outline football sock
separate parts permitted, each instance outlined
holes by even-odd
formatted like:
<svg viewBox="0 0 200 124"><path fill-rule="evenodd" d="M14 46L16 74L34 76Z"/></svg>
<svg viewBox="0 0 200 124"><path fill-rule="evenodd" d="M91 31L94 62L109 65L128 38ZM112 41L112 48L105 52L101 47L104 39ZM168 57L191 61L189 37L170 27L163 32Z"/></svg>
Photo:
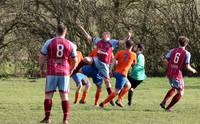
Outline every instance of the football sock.
<svg viewBox="0 0 200 124"><path fill-rule="evenodd" d="M45 116L45 120L46 118L48 120L50 116L52 105L52 99L46 99L45 98L44 103Z"/></svg>
<svg viewBox="0 0 200 124"><path fill-rule="evenodd" d="M112 89L109 87L107 88L106 89L109 96L112 92Z"/></svg>
<svg viewBox="0 0 200 124"><path fill-rule="evenodd" d="M129 88L130 87L126 86L121 90L121 93L119 95L118 100L122 100L123 96L128 92Z"/></svg>
<svg viewBox="0 0 200 124"><path fill-rule="evenodd" d="M87 91L84 91L82 95L81 101L85 101L85 99L87 95Z"/></svg>
<svg viewBox="0 0 200 124"><path fill-rule="evenodd" d="M101 95L101 90L97 89L96 91L95 98L95 105L98 105L98 102Z"/></svg>
<svg viewBox="0 0 200 124"><path fill-rule="evenodd" d="M131 104L132 103L133 91L130 89L128 92L128 102Z"/></svg>
<svg viewBox="0 0 200 124"><path fill-rule="evenodd" d="M80 94L81 93L77 92L75 94L75 102L77 102Z"/></svg>
<svg viewBox="0 0 200 124"><path fill-rule="evenodd" d="M163 101L163 103L166 103L169 98L175 93L175 89L173 88L171 88L167 93Z"/></svg>
<svg viewBox="0 0 200 124"><path fill-rule="evenodd" d="M103 102L104 106L105 105L113 99L117 94L114 92L112 92Z"/></svg>
<svg viewBox="0 0 200 124"><path fill-rule="evenodd" d="M181 94L179 94L177 93L173 98L172 100L166 109L167 109L167 110L172 108L180 99L181 98Z"/></svg>
<svg viewBox="0 0 200 124"><path fill-rule="evenodd" d="M64 122L66 120L68 120L68 118L70 107L70 102L68 101L62 101L63 117Z"/></svg>

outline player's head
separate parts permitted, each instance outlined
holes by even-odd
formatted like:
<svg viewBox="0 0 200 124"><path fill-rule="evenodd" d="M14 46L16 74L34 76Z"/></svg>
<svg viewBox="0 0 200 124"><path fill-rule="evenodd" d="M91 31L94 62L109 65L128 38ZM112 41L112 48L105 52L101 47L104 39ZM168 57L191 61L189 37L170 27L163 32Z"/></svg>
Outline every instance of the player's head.
<svg viewBox="0 0 200 124"><path fill-rule="evenodd" d="M182 47L186 47L188 45L189 41L189 39L187 37L183 36L179 36L178 41L179 45Z"/></svg>
<svg viewBox="0 0 200 124"><path fill-rule="evenodd" d="M142 52L145 48L145 45L143 43L139 43L134 46L134 51L136 52L140 52L138 51Z"/></svg>
<svg viewBox="0 0 200 124"><path fill-rule="evenodd" d="M57 32L57 35L61 36L65 36L67 33L67 29L65 25L61 24L60 23L57 27L56 34Z"/></svg>
<svg viewBox="0 0 200 124"><path fill-rule="evenodd" d="M111 37L110 32L103 32L101 38L103 39L101 40L108 41L109 41Z"/></svg>
<svg viewBox="0 0 200 124"><path fill-rule="evenodd" d="M129 41L126 41L126 48L128 49L132 49L134 44L135 43L131 40L127 40Z"/></svg>

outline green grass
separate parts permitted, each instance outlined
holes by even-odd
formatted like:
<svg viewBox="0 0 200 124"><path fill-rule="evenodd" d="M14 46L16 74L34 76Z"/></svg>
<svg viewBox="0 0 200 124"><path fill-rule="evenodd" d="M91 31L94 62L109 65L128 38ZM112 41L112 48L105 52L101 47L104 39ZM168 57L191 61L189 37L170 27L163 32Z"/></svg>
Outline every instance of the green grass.
<svg viewBox="0 0 200 124"><path fill-rule="evenodd" d="M74 82L71 82L71 90L70 95L71 103L70 120L70 124L190 124L188 123L196 124L200 124L200 82L198 78L185 78L185 93L183 98L175 107L171 113L164 112L159 106L159 104L169 87L168 82L166 78L149 78L135 90L135 101L132 107L127 106L127 97L124 98L124 104L126 105L124 108L114 107L108 105L103 109L93 106L94 102L95 87L93 84L87 99L87 105L82 105L78 104L76 105L72 104L74 98L75 86ZM44 79L40 79L35 82L31 80L23 78L12 78L10 79L0 80L0 124L36 124L42 119L43 115L44 83ZM57 93L54 95L53 108L51 119L53 124L59 124L62 119L62 111L60 105L60 101L59 96ZM102 101L107 95L106 91L104 86L103 94L100 101Z"/></svg>

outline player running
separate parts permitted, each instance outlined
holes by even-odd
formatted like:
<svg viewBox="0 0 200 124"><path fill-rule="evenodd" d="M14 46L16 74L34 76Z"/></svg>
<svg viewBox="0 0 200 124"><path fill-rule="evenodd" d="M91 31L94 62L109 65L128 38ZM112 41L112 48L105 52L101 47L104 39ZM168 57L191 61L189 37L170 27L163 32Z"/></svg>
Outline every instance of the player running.
<svg viewBox="0 0 200 124"><path fill-rule="evenodd" d="M80 101L78 102L81 104L85 104L86 102L85 100L89 91L90 87L90 82L86 75L85 75L81 73L74 73L73 72L72 77L76 84L77 88L75 95L74 105L75 104L76 104L80 95L81 90L83 86L84 85L85 85L85 89L84 90ZM81 52L79 51L77 51L77 55L78 63L83 59L83 56Z"/></svg>
<svg viewBox="0 0 200 124"><path fill-rule="evenodd" d="M132 68L128 76L128 80L129 80L131 84L131 88L128 93L128 105L130 106L132 103L133 91L142 81L146 79L145 70L145 58L143 54L142 53L145 48L146 47L142 44L140 43L136 45L135 44L134 51L136 52L137 56L137 62Z"/></svg>
<svg viewBox="0 0 200 124"><path fill-rule="evenodd" d="M192 71L190 72L196 73L196 70L190 66L190 61L191 55L185 48L188 44L189 40L188 38L184 36L180 36L178 39L178 41L179 47L171 50L167 53L165 60L164 60L167 66L167 76L169 80L169 82L172 88L170 89L163 100L160 104L160 106L168 112L170 112L173 106L180 100L184 93L184 82L183 78L182 71L183 66L186 66L187 70ZM169 98L175 94L175 91L177 91L177 93L172 99L169 105L166 108L166 103L169 99Z"/></svg>
<svg viewBox="0 0 200 124"><path fill-rule="evenodd" d="M46 78L45 95L44 106L45 116L41 123L50 123L50 116L52 104L52 101L53 95L57 88L58 87L60 95L61 101L62 99L63 118L63 122L64 124L68 124L69 107L70 107L68 92L69 94L69 82L70 76L74 69L77 64L77 62L76 55L77 57L76 47L72 42L66 39L65 38L65 37L67 33L67 28L63 25L58 25L57 30L57 36L51 39L47 40L41 50L41 53L39 58L39 62L42 73L44 73L45 61L47 57L47 73ZM73 57L71 67L68 61L71 57L72 59Z"/></svg>
<svg viewBox="0 0 200 124"><path fill-rule="evenodd" d="M131 86L131 85L127 78L127 74L130 67L136 63L136 55L135 53L131 51L133 46L133 41L129 40L126 43L126 48L127 49L118 51L115 57L117 61L116 63L117 63L114 74L115 79L116 77L115 87L115 91L110 94L101 104L100 102L100 107L103 107L116 96L119 94L118 100L115 102L118 106L123 107L122 100L123 96L127 93ZM121 90L121 94L120 92Z"/></svg>
<svg viewBox="0 0 200 124"><path fill-rule="evenodd" d="M107 87L107 91L109 95L112 92L110 80L109 70L109 66L112 55L112 52L114 48L121 44L125 43L128 40L126 39L130 39L131 35L131 32L129 32L127 37L123 40L121 40L111 39L110 32L105 32L103 33L101 38L92 38L85 30L81 25L80 22L77 22L77 24L81 31L87 39L88 43L92 42L95 43L95 44L97 48L97 57L85 57L83 61L81 61L77 68L78 71L83 65L84 65L88 64L93 65L97 68L99 72L103 77ZM114 104L111 100L111 104L114 105Z"/></svg>

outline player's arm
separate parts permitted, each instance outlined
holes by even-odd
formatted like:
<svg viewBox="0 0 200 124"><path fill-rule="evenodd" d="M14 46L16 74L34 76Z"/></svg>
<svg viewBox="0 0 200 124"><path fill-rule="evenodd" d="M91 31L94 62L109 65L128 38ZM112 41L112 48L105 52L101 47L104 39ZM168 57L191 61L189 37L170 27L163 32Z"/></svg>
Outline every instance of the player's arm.
<svg viewBox="0 0 200 124"><path fill-rule="evenodd" d="M164 58L163 62L166 67L167 67L171 56L171 53L173 49L169 51L164 57Z"/></svg>
<svg viewBox="0 0 200 124"><path fill-rule="evenodd" d="M71 58L72 61L70 67L71 65L70 70L70 74L72 74L78 64L77 52L77 48L75 44L70 44L72 45L72 49L71 56L72 60Z"/></svg>
<svg viewBox="0 0 200 124"><path fill-rule="evenodd" d="M90 34L84 29L79 20L77 20L76 23L81 32L87 40L88 43L92 42L92 38Z"/></svg>
<svg viewBox="0 0 200 124"><path fill-rule="evenodd" d="M48 47L51 41L51 39L49 39L49 41L48 39L42 47L39 55L39 56L38 60L40 68L41 74L41 76L44 76L45 72L45 65L47 58L48 51Z"/></svg>
<svg viewBox="0 0 200 124"><path fill-rule="evenodd" d="M70 70L71 68L70 73L72 74L78 64L78 60L77 57L73 57L72 60L71 66Z"/></svg>
<svg viewBox="0 0 200 124"><path fill-rule="evenodd" d="M41 76L44 76L45 70L45 65L47 57L44 55L40 53L39 55L39 59L38 60L40 68L41 74Z"/></svg>
<svg viewBox="0 0 200 124"><path fill-rule="evenodd" d="M192 72L193 73L197 73L197 71L193 68L192 68L190 64L191 54L188 52L186 52L186 61L185 59L186 68L187 70Z"/></svg>
<svg viewBox="0 0 200 124"><path fill-rule="evenodd" d="M119 41L119 45L120 45L124 44L128 39L129 41L132 35L132 30L130 30L129 29L128 34L124 39L120 40Z"/></svg>
<svg viewBox="0 0 200 124"><path fill-rule="evenodd" d="M192 72L193 73L197 73L197 71L193 68L192 68L190 64L186 64L186 68L187 70Z"/></svg>
<svg viewBox="0 0 200 124"><path fill-rule="evenodd" d="M165 58L163 61L165 66L167 67L169 62L168 59Z"/></svg>

